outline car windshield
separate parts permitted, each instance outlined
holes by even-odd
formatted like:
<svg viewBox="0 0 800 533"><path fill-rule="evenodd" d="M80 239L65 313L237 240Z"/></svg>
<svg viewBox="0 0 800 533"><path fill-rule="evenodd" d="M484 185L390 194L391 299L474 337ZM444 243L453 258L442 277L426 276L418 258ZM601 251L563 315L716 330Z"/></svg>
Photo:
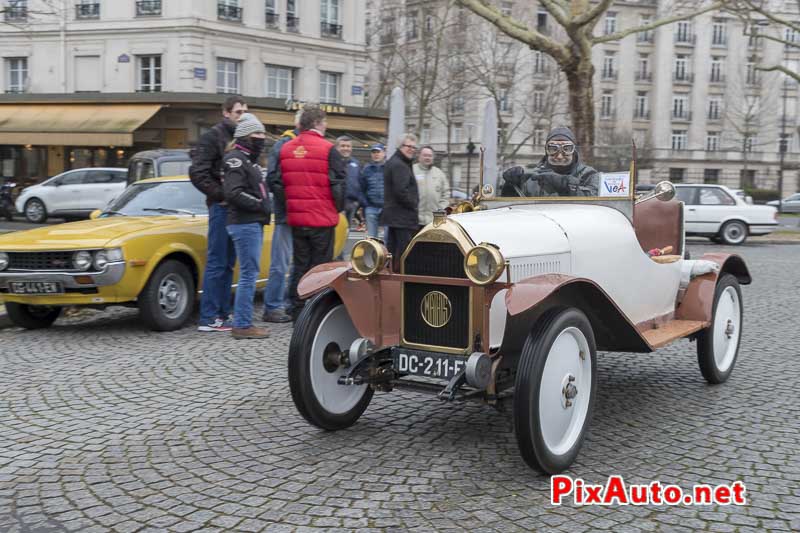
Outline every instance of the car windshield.
<svg viewBox="0 0 800 533"><path fill-rule="evenodd" d="M163 182L135 183L129 186L118 199L108 206L104 216L124 215L129 216L155 216L167 214L193 215L207 215L208 213L204 195L188 181L165 181Z"/></svg>
<svg viewBox="0 0 800 533"><path fill-rule="evenodd" d="M633 194L630 173L626 171L620 172L586 172L575 175L561 175L554 172L543 172L530 167L516 167L505 171L498 177L497 182L496 196L500 198L518 198L546 200L553 197L572 198L576 200L599 199L633 199Z"/></svg>
<svg viewBox="0 0 800 533"><path fill-rule="evenodd" d="M164 161L159 164L159 176L175 176L188 175L191 162L191 160L177 160L175 161Z"/></svg>

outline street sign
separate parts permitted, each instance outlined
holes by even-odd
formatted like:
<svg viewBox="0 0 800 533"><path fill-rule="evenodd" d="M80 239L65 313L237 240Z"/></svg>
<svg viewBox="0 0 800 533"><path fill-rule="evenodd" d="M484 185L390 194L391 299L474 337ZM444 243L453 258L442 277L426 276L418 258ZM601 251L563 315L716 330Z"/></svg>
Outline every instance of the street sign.
<svg viewBox="0 0 800 533"><path fill-rule="evenodd" d="M363 87L354 85L351 89L351 94L354 95L362 95L363 93Z"/></svg>
<svg viewBox="0 0 800 533"><path fill-rule="evenodd" d="M126 54L122 54L118 56L118 63L129 63L130 61L130 56L129 56Z"/></svg>
<svg viewBox="0 0 800 533"><path fill-rule="evenodd" d="M204 68L195 67L194 70L194 78L197 79L202 80L206 80L207 78L207 70L208 69Z"/></svg>

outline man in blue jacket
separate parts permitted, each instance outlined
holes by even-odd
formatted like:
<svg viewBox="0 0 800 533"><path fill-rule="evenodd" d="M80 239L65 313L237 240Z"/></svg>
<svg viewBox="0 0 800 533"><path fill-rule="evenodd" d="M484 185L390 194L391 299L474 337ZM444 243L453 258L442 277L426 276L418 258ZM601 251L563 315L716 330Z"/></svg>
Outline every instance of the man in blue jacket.
<svg viewBox="0 0 800 533"><path fill-rule="evenodd" d="M368 236L377 238L380 217L384 202L384 182L383 171L385 159L385 149L383 144L374 144L371 148L371 162L364 167L359 178L363 201Z"/></svg>

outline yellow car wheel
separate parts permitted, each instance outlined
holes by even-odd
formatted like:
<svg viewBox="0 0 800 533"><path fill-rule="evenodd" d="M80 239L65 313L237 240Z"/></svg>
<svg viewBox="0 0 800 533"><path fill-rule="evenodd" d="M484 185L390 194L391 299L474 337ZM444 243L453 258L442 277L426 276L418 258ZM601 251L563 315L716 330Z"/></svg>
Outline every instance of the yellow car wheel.
<svg viewBox="0 0 800 533"><path fill-rule="evenodd" d="M193 309L195 297L195 283L189 268L182 262L175 260L166 260L155 269L138 299L140 317L147 327L155 331L172 331L180 328L188 321Z"/></svg>

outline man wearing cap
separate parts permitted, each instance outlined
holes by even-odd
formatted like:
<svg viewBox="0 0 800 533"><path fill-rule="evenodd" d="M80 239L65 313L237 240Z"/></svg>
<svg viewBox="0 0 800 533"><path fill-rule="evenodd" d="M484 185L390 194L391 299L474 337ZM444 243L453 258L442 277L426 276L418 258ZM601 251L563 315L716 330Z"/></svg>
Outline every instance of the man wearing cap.
<svg viewBox="0 0 800 533"><path fill-rule="evenodd" d="M599 196L599 174L595 169L582 163L573 132L568 127L555 127L548 136L545 145L546 154L532 171L526 172L524 167L519 166L508 169L502 174L505 182L501 190L501 196L523 196L527 197L544 196Z"/></svg>
<svg viewBox="0 0 800 533"><path fill-rule="evenodd" d="M371 151L371 162L364 167L359 178L363 202L367 228L367 235L376 239L378 235L379 222L384 202L384 177L383 173L385 156L385 148L383 144L373 144L370 149Z"/></svg>

